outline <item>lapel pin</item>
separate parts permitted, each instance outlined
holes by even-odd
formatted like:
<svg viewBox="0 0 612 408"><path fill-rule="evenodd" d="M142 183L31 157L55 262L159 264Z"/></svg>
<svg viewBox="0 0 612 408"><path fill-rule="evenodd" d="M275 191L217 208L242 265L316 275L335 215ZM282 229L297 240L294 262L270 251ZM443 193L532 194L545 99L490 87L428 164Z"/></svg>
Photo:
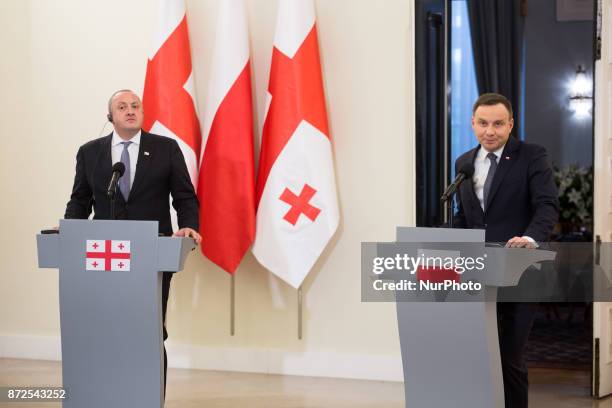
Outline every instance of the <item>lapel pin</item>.
<svg viewBox="0 0 612 408"><path fill-rule="evenodd" d="M505 158L506 160L510 160L510 156L506 156ZM146 152L145 153L146 155Z"/></svg>
<svg viewBox="0 0 612 408"><path fill-rule="evenodd" d="M151 155L148 153L150 152L145 151L144 150L144 155L147 156Z"/></svg>

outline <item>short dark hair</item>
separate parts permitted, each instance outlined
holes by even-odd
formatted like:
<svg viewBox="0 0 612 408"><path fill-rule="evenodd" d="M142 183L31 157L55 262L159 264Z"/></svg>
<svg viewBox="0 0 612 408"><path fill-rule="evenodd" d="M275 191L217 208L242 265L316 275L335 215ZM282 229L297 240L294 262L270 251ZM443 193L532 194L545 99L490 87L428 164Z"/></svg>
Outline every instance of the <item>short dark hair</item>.
<svg viewBox="0 0 612 408"><path fill-rule="evenodd" d="M504 96L500 94L496 93L486 93L479 96L473 106L472 114L474 114L478 107L483 106L491 106L499 104L502 104L507 110L509 112L510 118L513 118L513 111L512 106L509 100Z"/></svg>

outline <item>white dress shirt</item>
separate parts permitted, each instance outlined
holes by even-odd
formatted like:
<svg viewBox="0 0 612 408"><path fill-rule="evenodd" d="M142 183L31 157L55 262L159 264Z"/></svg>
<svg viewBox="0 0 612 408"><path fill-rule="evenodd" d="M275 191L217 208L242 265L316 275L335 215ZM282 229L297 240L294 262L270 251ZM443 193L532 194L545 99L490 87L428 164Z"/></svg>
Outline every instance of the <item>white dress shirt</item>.
<svg viewBox="0 0 612 408"><path fill-rule="evenodd" d="M473 177L474 190L483 211L485 207L484 202L484 184L489 171L491 162L486 156L490 153L485 148L481 147L478 151L474 163L475 171ZM496 161L498 164L505 145L493 152L496 156Z"/></svg>
<svg viewBox="0 0 612 408"><path fill-rule="evenodd" d="M130 159L130 190L133 185L135 176L137 162L138 158L141 135L141 131L140 131L128 141L132 142L128 147L128 152ZM111 143L111 150L112 164L114 164L121 161L121 155L125 146L121 143L125 141L113 131Z"/></svg>

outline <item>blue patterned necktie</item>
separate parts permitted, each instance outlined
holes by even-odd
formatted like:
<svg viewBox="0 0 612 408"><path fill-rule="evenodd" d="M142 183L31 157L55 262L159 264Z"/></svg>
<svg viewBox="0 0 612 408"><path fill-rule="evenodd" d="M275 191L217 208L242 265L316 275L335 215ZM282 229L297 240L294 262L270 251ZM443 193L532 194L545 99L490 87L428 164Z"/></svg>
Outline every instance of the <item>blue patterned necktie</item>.
<svg viewBox="0 0 612 408"><path fill-rule="evenodd" d="M490 152L487 157L490 161L490 167L487 176L485 180L483 191L483 195L484 207L486 208L488 202L488 198L490 191L492 183L497 166L497 157L494 153Z"/></svg>
<svg viewBox="0 0 612 408"><path fill-rule="evenodd" d="M126 202L128 198L131 186L130 183L130 177L131 173L130 168L130 158L128 150L128 146L133 142L129 141L126 141L121 143L123 146L123 152L122 150L120 161L124 164L125 168L125 172L123 176L119 180L119 187L122 194Z"/></svg>

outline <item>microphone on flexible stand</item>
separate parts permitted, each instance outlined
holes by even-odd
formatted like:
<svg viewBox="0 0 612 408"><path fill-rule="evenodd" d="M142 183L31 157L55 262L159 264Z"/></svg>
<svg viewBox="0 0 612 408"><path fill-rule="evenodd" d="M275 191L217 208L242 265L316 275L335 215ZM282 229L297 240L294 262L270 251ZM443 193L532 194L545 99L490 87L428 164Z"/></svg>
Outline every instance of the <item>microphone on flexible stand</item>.
<svg viewBox="0 0 612 408"><path fill-rule="evenodd" d="M118 162L113 165L111 179L109 185L107 189L107 196L110 200L110 219L113 220L115 219L115 201L117 185L120 178L125 172L125 166L122 162Z"/></svg>
<svg viewBox="0 0 612 408"><path fill-rule="evenodd" d="M453 219L454 215L453 206L453 202L452 197L456 192L462 182L466 180L471 179L475 171L474 165L468 162L464 164L458 172L456 177L454 181L448 186L441 197L441 202L447 204L447 210L448 224L450 228L453 228Z"/></svg>
<svg viewBox="0 0 612 408"><path fill-rule="evenodd" d="M109 185L107 189L107 196L110 200L114 199L119 178L124 174L125 170L125 166L122 162L118 162L113 165L112 172L112 176Z"/></svg>
<svg viewBox="0 0 612 408"><path fill-rule="evenodd" d="M464 180L469 179L474 175L475 169L472 163L465 163L461 168L458 173L455 179L446 189L444 193L441 197L441 202L447 202L457 190L459 186Z"/></svg>

